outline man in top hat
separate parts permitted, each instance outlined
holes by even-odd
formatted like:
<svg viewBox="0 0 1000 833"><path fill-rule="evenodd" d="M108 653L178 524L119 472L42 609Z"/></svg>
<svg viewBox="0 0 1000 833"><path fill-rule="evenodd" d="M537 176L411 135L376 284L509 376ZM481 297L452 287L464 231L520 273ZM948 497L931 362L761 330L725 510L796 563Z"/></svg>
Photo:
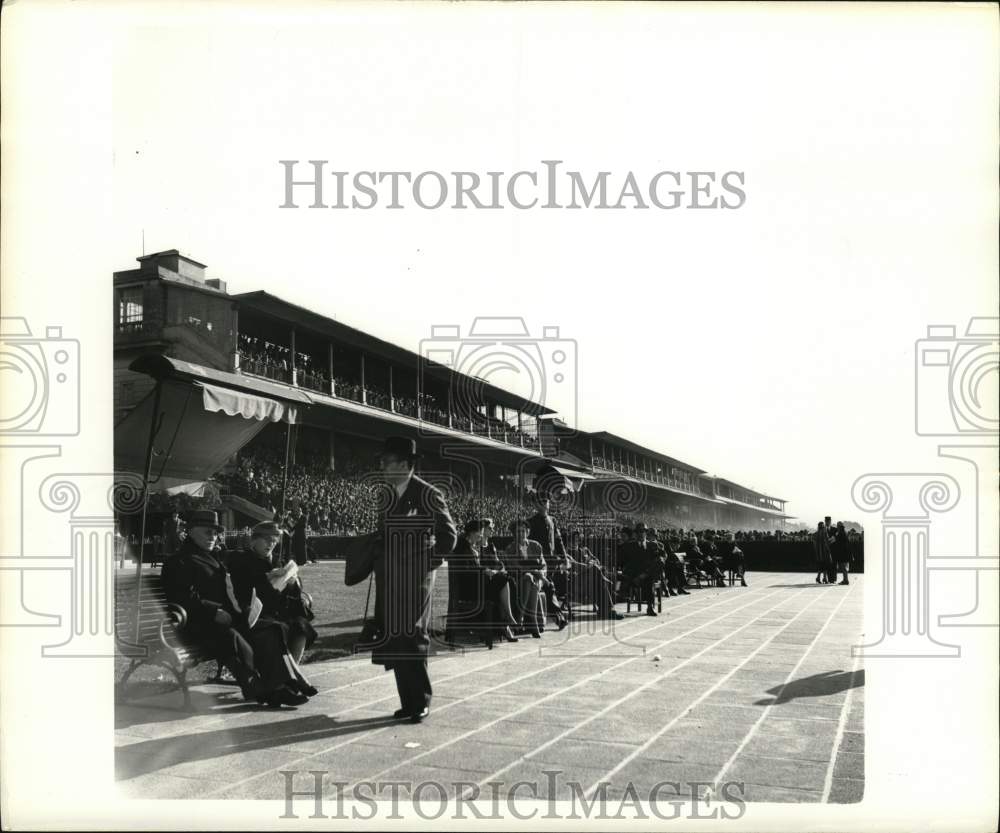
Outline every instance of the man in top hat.
<svg viewBox="0 0 1000 833"><path fill-rule="evenodd" d="M180 635L185 640L209 645L213 653L233 674L239 683L245 698L272 705L302 705L308 697L285 686L282 676L273 672L281 661L280 648L264 631L252 636L247 612L237 601L230 573L225 565L226 557L215 544L223 530L214 511L199 510L191 513L187 523L188 535L176 554L166 560L162 569L162 581L168 602L182 606L187 618Z"/></svg>
<svg viewBox="0 0 1000 833"><path fill-rule="evenodd" d="M393 717L419 723L428 715L432 691L427 669L432 594L437 568L456 545L457 532L442 493L414 474L418 453L415 441L400 437L388 437L379 459L382 476L387 492L386 508L381 514L373 543L348 562L344 580L349 585L359 583L374 571L376 592L375 616L380 623L380 637L372 652L372 661L394 671L401 707Z"/></svg>

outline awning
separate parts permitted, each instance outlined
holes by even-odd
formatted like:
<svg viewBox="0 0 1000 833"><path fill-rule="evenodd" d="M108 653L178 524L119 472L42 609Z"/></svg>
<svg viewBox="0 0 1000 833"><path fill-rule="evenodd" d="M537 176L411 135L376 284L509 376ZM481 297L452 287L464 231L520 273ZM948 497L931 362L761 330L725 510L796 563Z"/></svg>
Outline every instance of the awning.
<svg viewBox="0 0 1000 833"><path fill-rule="evenodd" d="M239 416L245 419L250 419L273 422L284 421L291 423L296 423L297 412L295 406L283 404L275 400L238 391L202 383L203 395L203 405L206 411L223 413L229 416Z"/></svg>
<svg viewBox="0 0 1000 833"><path fill-rule="evenodd" d="M168 379L160 381L159 402L155 388L114 428L115 471L144 474L151 425L156 421L152 459L150 488L155 492L205 480L220 469L232 456L270 422L296 420L296 406L244 392L208 384Z"/></svg>
<svg viewBox="0 0 1000 833"><path fill-rule="evenodd" d="M568 478L587 481L597 479L589 472L577 470L562 466L553 464L551 468Z"/></svg>
<svg viewBox="0 0 1000 833"><path fill-rule="evenodd" d="M315 401L303 390L250 375L219 370L155 353L147 353L134 360L129 366L130 370L147 374L158 379L168 379L214 385L230 390L244 392L283 402L292 402L307 405Z"/></svg>

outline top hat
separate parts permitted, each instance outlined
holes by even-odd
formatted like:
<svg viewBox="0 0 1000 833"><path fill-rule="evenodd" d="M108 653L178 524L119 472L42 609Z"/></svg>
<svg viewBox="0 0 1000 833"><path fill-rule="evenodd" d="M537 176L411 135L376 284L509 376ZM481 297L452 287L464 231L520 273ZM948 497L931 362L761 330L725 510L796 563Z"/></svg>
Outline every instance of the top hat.
<svg viewBox="0 0 1000 833"><path fill-rule="evenodd" d="M275 537L280 538L284 532L275 522L263 522L254 526L251 531L251 538L264 537Z"/></svg>
<svg viewBox="0 0 1000 833"><path fill-rule="evenodd" d="M413 460L419 457L415 440L398 436L390 436L385 439L383 447L382 454L387 455L391 455L403 459Z"/></svg>
<svg viewBox="0 0 1000 833"><path fill-rule="evenodd" d="M492 518L485 517L481 519L481 523L484 528L494 528L494 522Z"/></svg>
<svg viewBox="0 0 1000 833"><path fill-rule="evenodd" d="M634 525L634 533L638 533L647 531L647 527L644 523L640 521Z"/></svg>
<svg viewBox="0 0 1000 833"><path fill-rule="evenodd" d="M207 527L211 528L220 533L224 528L218 521L218 517L217 512L209 510L197 510L190 513L188 517L187 524L188 529L196 527Z"/></svg>
<svg viewBox="0 0 1000 833"><path fill-rule="evenodd" d="M481 531L484 525L482 520L478 519L471 519L464 524L464 532L467 534L474 532Z"/></svg>

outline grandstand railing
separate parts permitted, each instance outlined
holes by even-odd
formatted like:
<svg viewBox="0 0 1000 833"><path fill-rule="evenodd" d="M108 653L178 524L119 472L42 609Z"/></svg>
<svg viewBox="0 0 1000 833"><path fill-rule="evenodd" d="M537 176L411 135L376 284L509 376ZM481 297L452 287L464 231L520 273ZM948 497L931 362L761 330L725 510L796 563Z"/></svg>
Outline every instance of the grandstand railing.
<svg viewBox="0 0 1000 833"><path fill-rule="evenodd" d="M418 417L417 401L407 398L396 397L393 401L393 408L394 412L415 418Z"/></svg>
<svg viewBox="0 0 1000 833"><path fill-rule="evenodd" d="M245 353L239 352L240 370L246 373L264 378L288 383L292 383L292 372L284 362L280 364L266 357L254 356Z"/></svg>
<svg viewBox="0 0 1000 833"><path fill-rule="evenodd" d="M302 386L321 393L330 394L330 382L326 375L299 370L296 375L298 384Z"/></svg>
<svg viewBox="0 0 1000 833"><path fill-rule="evenodd" d="M393 397L386 391L378 388L368 387L336 377L331 380L325 373L299 368L293 372L286 361L238 349L239 369L246 374L294 385L336 397L433 423L477 436L485 437L511 445L538 451L540 444L536 435L519 430L505 422L476 412L472 415L449 411L427 395L423 395L420 400L410 397Z"/></svg>
<svg viewBox="0 0 1000 833"><path fill-rule="evenodd" d="M371 388L366 388L366 404L385 410L392 410L392 399L387 393Z"/></svg>

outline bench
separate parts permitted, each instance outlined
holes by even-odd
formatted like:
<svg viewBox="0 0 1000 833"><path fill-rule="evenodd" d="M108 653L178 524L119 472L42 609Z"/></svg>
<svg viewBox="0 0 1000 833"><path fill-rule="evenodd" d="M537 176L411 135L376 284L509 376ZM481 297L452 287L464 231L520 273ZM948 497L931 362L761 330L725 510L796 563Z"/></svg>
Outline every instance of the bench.
<svg viewBox="0 0 1000 833"><path fill-rule="evenodd" d="M171 672L183 694L185 709L190 709L191 703L187 672L203 662L217 661L205 647L183 643L177 634L187 620L187 614L181 606L167 602L160 574L143 573L138 609L136 605L136 574L130 571L115 570L115 617L116 637L121 654L130 658L129 666L116 685L116 693L120 702L125 702L127 693L126 684L136 669L145 664L159 666ZM223 676L223 665L217 662L216 674L209 682L226 683L231 682ZM138 611L138 639L136 639L136 615Z"/></svg>

